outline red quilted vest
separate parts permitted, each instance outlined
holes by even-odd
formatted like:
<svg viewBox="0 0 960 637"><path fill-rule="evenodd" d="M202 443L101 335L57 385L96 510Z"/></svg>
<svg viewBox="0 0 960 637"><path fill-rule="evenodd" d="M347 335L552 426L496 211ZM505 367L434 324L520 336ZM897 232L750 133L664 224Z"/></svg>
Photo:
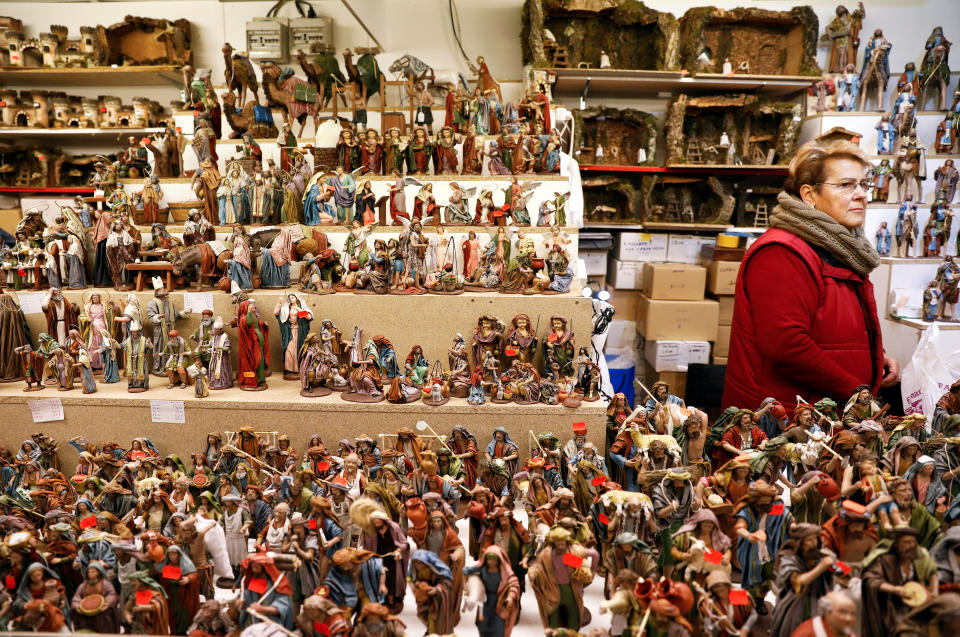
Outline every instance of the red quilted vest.
<svg viewBox="0 0 960 637"><path fill-rule="evenodd" d="M748 250L738 275L728 363L722 405L758 409L762 400L769 396L777 398L791 414L797 395L812 401L827 395L843 405L854 388L810 387L792 378L787 369L773 365L761 355L758 346L755 320L777 322L777 314L761 317L756 316L744 286L744 273L769 279L770 285L783 290L797 289L789 276L781 272L749 272L751 259L766 246L776 244L787 247L803 259L816 283L819 295L809 335L831 360L857 378L859 383L870 384L875 393L883 373L883 352L881 335L872 283L849 269L826 263L805 240L787 231L775 228L767 230Z"/></svg>

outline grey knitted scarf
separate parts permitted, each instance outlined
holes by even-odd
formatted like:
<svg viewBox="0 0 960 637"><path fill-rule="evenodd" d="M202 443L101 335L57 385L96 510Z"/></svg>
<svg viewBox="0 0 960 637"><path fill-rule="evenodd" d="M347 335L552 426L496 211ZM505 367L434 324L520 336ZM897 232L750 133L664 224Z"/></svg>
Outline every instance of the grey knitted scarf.
<svg viewBox="0 0 960 637"><path fill-rule="evenodd" d="M880 264L880 257L875 248L866 238L861 228L850 229L843 226L831 217L785 192L778 194L778 205L774 208L769 226L786 230L823 249L859 275L865 277Z"/></svg>

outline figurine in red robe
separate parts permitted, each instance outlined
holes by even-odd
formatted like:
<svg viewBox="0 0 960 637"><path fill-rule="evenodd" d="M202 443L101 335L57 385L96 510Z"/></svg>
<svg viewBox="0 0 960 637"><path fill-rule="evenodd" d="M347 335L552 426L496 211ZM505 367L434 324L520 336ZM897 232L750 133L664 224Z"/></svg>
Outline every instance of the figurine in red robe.
<svg viewBox="0 0 960 637"><path fill-rule="evenodd" d="M237 315L230 324L238 329L239 365L238 378L241 389L252 391L267 389L266 378L269 368L269 348L268 325L260 315L255 302L233 282L233 302L238 305Z"/></svg>

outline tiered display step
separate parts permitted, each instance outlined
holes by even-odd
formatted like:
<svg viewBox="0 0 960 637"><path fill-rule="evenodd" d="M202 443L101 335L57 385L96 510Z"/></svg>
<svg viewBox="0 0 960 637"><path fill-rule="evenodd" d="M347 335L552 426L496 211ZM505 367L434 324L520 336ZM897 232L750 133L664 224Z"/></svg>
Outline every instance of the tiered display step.
<svg viewBox="0 0 960 637"><path fill-rule="evenodd" d="M59 144L70 143L86 143L95 139L106 140L129 136L144 136L162 132L163 128L156 127L142 128L47 128L14 127L10 128L0 128L0 138L42 140L48 140L55 141Z"/></svg>
<svg viewBox="0 0 960 637"><path fill-rule="evenodd" d="M480 315L490 314L502 320L508 327L512 316L526 312L542 338L548 333L551 314L567 316L578 346L588 346L591 330L592 302L575 292L558 295L512 295L493 293L466 292L454 297L431 294L413 295L361 295L350 293L338 293L325 295L303 294L314 316L311 331L320 331L320 320L329 319L342 331L344 340L351 339L355 324L363 328L363 343L381 333L394 344L398 360L403 361L414 345L422 345L424 356L431 362L439 359L447 368L447 351L458 333L463 335L469 345ZM270 362L275 373L280 372L283 358L280 348L280 332L274 314L275 307L284 294L297 291L298 286L285 289L257 290L249 293L269 326ZM222 317L234 347L231 352L235 372L237 368L236 330L228 326L236 311L231 296L223 291L206 291L212 295L214 315ZM185 339L196 330L201 317L198 311L176 323L176 328ZM26 318L33 337L46 330L45 314L27 312ZM92 292L93 288L86 290L64 290L65 298L82 307ZM146 310L153 291L133 292L139 300L144 323L148 324ZM122 307L128 293L100 290ZM178 290L169 295L177 309L184 306L184 291ZM21 305L29 304L24 296L33 292L20 291ZM152 334L151 327L145 327L145 334ZM166 392L158 392L158 399Z"/></svg>
<svg viewBox="0 0 960 637"><path fill-rule="evenodd" d="M136 86L140 85L159 86L182 86L183 77L178 65L143 65L134 66L58 68L4 67L0 68L0 84L21 87L33 86L43 88L66 86Z"/></svg>
<svg viewBox="0 0 960 637"><path fill-rule="evenodd" d="M556 68L549 71L557 77L553 89L558 92L573 92L582 93L586 89L591 93L609 94L668 93L755 92L771 96L785 96L801 92L813 84L819 78L802 76L776 76L741 74L724 75L713 73L699 73L694 76L678 71L659 71L620 69L600 69Z"/></svg>
<svg viewBox="0 0 960 637"><path fill-rule="evenodd" d="M92 441L113 440L128 442L135 437L147 435L160 449L201 450L210 431L234 431L241 426L252 426L258 431L278 431L289 435L298 450L313 433L319 433L330 448L343 438L353 439L362 434L376 436L381 432L394 432L401 427L414 428L416 421L425 420L442 435L449 435L453 425L465 425L483 446L490 440L494 428L504 426L518 445L522 457L528 457L532 443L528 432L554 431L564 442L572 436L572 423L586 422L589 440L602 447L605 433L606 407L603 401L584 403L577 409L545 405L487 404L477 407L468 405L465 400L453 399L445 405L434 407L419 402L408 405L393 405L385 401L377 404L360 404L343 401L338 394L309 400L299 396L299 382L281 380L276 374L268 379L269 389L259 392L247 392L237 389L212 392L208 398L195 399L192 388L165 390L165 379L151 378L151 389L146 393L128 394L124 381L110 385L98 384L98 393L84 396L78 388L63 393L50 386L40 391L23 393L20 383L0 384L0 407L3 411L5 427L0 428L0 444L9 449L17 447L28 432L42 431L62 442L82 434ZM153 423L151 419L151 400L184 401L184 424ZM63 406L65 420L34 424L28 402L33 400L59 398Z"/></svg>

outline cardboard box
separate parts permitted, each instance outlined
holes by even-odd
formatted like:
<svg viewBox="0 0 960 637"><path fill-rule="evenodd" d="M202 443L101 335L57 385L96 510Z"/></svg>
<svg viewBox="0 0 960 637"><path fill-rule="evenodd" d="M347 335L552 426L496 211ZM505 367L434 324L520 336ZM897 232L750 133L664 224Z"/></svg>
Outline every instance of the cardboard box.
<svg viewBox="0 0 960 637"><path fill-rule="evenodd" d="M649 340L682 340L715 341L717 337L719 305L716 301L711 300L691 301L655 300L643 295L640 299L637 318L638 330L643 337Z"/></svg>
<svg viewBox="0 0 960 637"><path fill-rule="evenodd" d="M609 353L612 348L628 348L632 349L636 346L638 339L635 320L629 320L615 319L610 322L607 332L607 338L605 346L605 353Z"/></svg>
<svg viewBox="0 0 960 637"><path fill-rule="evenodd" d="M732 295L719 295L713 298L719 302L719 325L731 325L734 311L734 301L735 297Z"/></svg>
<svg viewBox="0 0 960 637"><path fill-rule="evenodd" d="M666 261L668 239L669 235L637 232L619 232L614 247L613 257L621 261Z"/></svg>
<svg viewBox="0 0 960 637"><path fill-rule="evenodd" d="M703 246L708 245L715 245L716 241L715 237L705 237L696 235L682 234L670 234L668 239L667 254L666 262L697 264L701 263L701 251Z"/></svg>
<svg viewBox="0 0 960 637"><path fill-rule="evenodd" d="M0 227L8 232L12 235L14 235L17 226L22 218L22 213L20 208L0 209Z"/></svg>
<svg viewBox="0 0 960 637"><path fill-rule="evenodd" d="M619 289L611 285L607 285L606 289L611 296L608 302L616 309L615 318L635 321L640 294L638 290L631 290Z"/></svg>
<svg viewBox="0 0 960 637"><path fill-rule="evenodd" d="M694 363L707 364L710 359L710 344L705 341L659 341L647 340L644 344L644 356L656 372L673 371L686 371L689 364Z"/></svg>
<svg viewBox="0 0 960 637"><path fill-rule="evenodd" d="M610 285L622 290L640 290L642 287L644 262L632 261L622 261L611 257L608 262L608 266L606 279Z"/></svg>
<svg viewBox="0 0 960 637"><path fill-rule="evenodd" d="M719 326L716 339L713 347L714 355L724 357L728 357L731 333L731 326Z"/></svg>
<svg viewBox="0 0 960 637"><path fill-rule="evenodd" d="M605 276L607 272L607 251L594 251L580 251L579 256L584 259L585 267L585 271L588 276Z"/></svg>
<svg viewBox="0 0 960 637"><path fill-rule="evenodd" d="M739 262L719 261L712 261L707 264L707 291L717 295L735 295L737 275L740 266Z"/></svg>
<svg viewBox="0 0 960 637"><path fill-rule="evenodd" d="M727 365L728 357L713 356L712 360L712 364L717 365Z"/></svg>
<svg viewBox="0 0 960 637"><path fill-rule="evenodd" d="M706 269L700 266L681 263L645 263L643 275L643 293L652 299L671 300L702 300L704 296L704 291L706 279Z"/></svg>
<svg viewBox="0 0 960 637"><path fill-rule="evenodd" d="M686 394L687 372L666 371L658 373L658 380L667 384L669 388L669 392L681 398L685 398Z"/></svg>
<svg viewBox="0 0 960 637"><path fill-rule="evenodd" d="M889 291L889 313L891 317L901 318L920 319L923 315L922 307L923 303L923 290L914 288L894 288Z"/></svg>

